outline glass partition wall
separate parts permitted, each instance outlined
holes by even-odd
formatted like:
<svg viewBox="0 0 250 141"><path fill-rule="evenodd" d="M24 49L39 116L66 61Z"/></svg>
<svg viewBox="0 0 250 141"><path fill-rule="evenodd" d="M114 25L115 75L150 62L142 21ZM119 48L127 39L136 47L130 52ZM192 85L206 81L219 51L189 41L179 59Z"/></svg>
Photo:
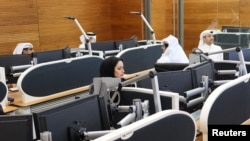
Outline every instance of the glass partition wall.
<svg viewBox="0 0 250 141"><path fill-rule="evenodd" d="M173 0L171 1L165 0L161 1L160 0L156 1L150 1L150 18L151 24L155 32L156 38L158 41L166 37L170 34L172 34L179 38L180 42L188 55L192 50L198 46L199 36L202 31L206 29L213 29L217 30L222 31L223 28L232 26L235 27L246 28L250 27L250 20L248 17L250 10L250 1L246 0L229 0L231 1L213 0L204 1L196 0L190 0L186 1L180 0ZM229 30L223 30L228 31Z"/></svg>

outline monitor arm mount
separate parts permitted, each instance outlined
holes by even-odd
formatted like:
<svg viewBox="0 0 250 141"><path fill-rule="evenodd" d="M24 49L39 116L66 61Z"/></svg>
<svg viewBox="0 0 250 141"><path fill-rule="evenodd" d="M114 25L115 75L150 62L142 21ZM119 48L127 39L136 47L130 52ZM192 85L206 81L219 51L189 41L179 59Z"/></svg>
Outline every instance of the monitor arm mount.
<svg viewBox="0 0 250 141"><path fill-rule="evenodd" d="M10 69L13 76L14 77L19 77L22 73L23 71L33 66L32 64L27 64L29 65L25 65L11 66Z"/></svg>
<svg viewBox="0 0 250 141"><path fill-rule="evenodd" d="M78 22L77 18L76 18L72 16L65 16L67 17L63 17L70 20L73 20L78 27L82 33L83 36L84 34L84 38L85 37L88 48L89 54L90 55L92 56L92 52L91 43L89 39L89 38L86 33L83 29L79 22Z"/></svg>
<svg viewBox="0 0 250 141"><path fill-rule="evenodd" d="M155 75L155 72L151 71L147 74L141 75L123 82L118 78L94 78L94 92L91 94L98 94L102 97L103 96L105 100L105 101L110 109L109 111L116 112L128 112L128 114L121 120L116 124L117 128L122 127L146 117L149 115L149 104L148 100L143 101L142 103L140 99L134 99L133 101L133 105L128 106L126 105L119 105L120 92L122 88L123 87L127 85L144 79L150 77L153 86L154 100L155 104L156 112L160 112L162 110L160 104L161 106L160 98L157 75ZM72 126L71 125L71 130L75 131L73 133L75 134L71 135L71 137L78 138L79 141L90 140L104 135L111 132L115 131L115 130L93 131L91 131L87 132L87 130L84 125L84 123L78 122L77 123ZM114 96L116 94L118 101L114 102L112 97L111 99L110 94L111 90Z"/></svg>
<svg viewBox="0 0 250 141"><path fill-rule="evenodd" d="M115 109L119 112L129 112L129 114L122 119L117 125L121 127L124 126L125 126L131 123L144 118L144 117L148 116L148 104L149 104L147 100L142 103L140 99L137 99L133 100L133 105L129 106L117 106L117 109ZM116 130L115 129L113 130L92 131L87 131L87 127L86 129L84 124L85 123L77 122L72 126L70 128L72 134L73 132L73 136L71 133L71 138L74 138L74 140L79 141L87 141L95 139L104 135L112 132ZM142 116L143 114L143 118Z"/></svg>
<svg viewBox="0 0 250 141"><path fill-rule="evenodd" d="M122 83L120 78L117 78L103 77L101 78L94 78L94 90L93 94L98 94L102 98L104 103L106 103L107 107L107 111L109 112L110 117L109 117L112 122L112 116L114 112L128 112L129 114L123 119L118 123L113 123L114 127L117 128L127 125L133 122L141 119L147 116L148 116L149 101L145 101L142 103L140 99L134 99L133 101L133 105L128 106L120 105L119 106L121 98L120 94L122 87Z"/></svg>
<svg viewBox="0 0 250 141"><path fill-rule="evenodd" d="M135 77L120 83L120 87L126 86L126 85L135 83L139 81L144 79L149 78L151 79L152 88L153 90L153 94L155 106L155 111L158 112L162 111L160 96L159 86L158 81L158 77L156 73L158 72L155 71L151 71L148 73L144 73L146 74L139 75Z"/></svg>
<svg viewBox="0 0 250 141"><path fill-rule="evenodd" d="M153 41L153 44L156 44L156 40L155 33L151 26L148 22L147 20L141 12L130 11L132 12L130 12L131 14L140 15L142 19L146 25L149 29L150 30Z"/></svg>
<svg viewBox="0 0 250 141"><path fill-rule="evenodd" d="M203 77L202 75L202 79L200 83L200 86L196 88L186 91L185 91L183 96L180 96L180 102L186 103L187 107L188 108L198 104L202 104L205 101L209 94L209 77L204 75ZM194 99L191 97L196 96L198 97Z"/></svg>

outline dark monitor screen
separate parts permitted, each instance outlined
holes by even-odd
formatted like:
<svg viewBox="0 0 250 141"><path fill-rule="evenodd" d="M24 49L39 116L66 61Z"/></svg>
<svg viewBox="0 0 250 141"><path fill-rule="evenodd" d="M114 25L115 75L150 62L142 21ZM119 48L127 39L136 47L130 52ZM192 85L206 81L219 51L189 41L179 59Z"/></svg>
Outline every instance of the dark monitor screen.
<svg viewBox="0 0 250 141"><path fill-rule="evenodd" d="M248 48L249 46L249 44L250 34L240 34L240 43L241 43L240 47L244 48Z"/></svg>
<svg viewBox="0 0 250 141"><path fill-rule="evenodd" d="M224 62L214 62L214 68L216 71L223 70L237 70L237 68L238 64L230 63L226 62L222 61ZM233 74L227 75L221 75L217 73L215 73L215 80L231 80L237 78L237 75Z"/></svg>
<svg viewBox="0 0 250 141"><path fill-rule="evenodd" d="M99 42L91 43L91 46L92 50L103 51L111 50L115 50L115 42L113 41L101 41L103 42ZM88 49L88 47L86 44L86 49Z"/></svg>
<svg viewBox="0 0 250 141"><path fill-rule="evenodd" d="M214 67L212 60L208 60L203 62L202 62L194 66L190 67L193 80L193 87L196 88L201 86L202 76L208 76L208 79L213 80L214 80L215 76L215 72Z"/></svg>
<svg viewBox="0 0 250 141"><path fill-rule="evenodd" d="M230 26L222 26L222 31L225 32L239 32L248 33L250 28L248 27L244 27Z"/></svg>
<svg viewBox="0 0 250 141"><path fill-rule="evenodd" d="M68 48L64 48L66 49L51 50L39 52L34 52L32 55L33 59L35 64L39 64L41 63L48 62L52 61L59 60L67 58L71 57L70 56L70 51L68 51ZM68 56L67 54L68 52Z"/></svg>
<svg viewBox="0 0 250 141"><path fill-rule="evenodd" d="M218 33L220 34L215 34L214 37L214 42L216 45L220 45L223 49L224 48L239 47L237 46L244 48L248 48L249 44L249 34L245 33L246 34L242 33Z"/></svg>
<svg viewBox="0 0 250 141"><path fill-rule="evenodd" d="M136 39L132 38L129 39L119 40L116 41L116 49L119 49L119 46L122 45L123 49L134 47L137 47L138 46L137 41Z"/></svg>
<svg viewBox="0 0 250 141"><path fill-rule="evenodd" d="M182 70L190 64L187 63L156 63L154 66L156 71L158 72L173 71L178 70Z"/></svg>
<svg viewBox="0 0 250 141"><path fill-rule="evenodd" d="M239 59L238 52L234 51L230 51L232 52L225 52L224 55L224 60L234 60L239 61ZM242 50L245 62L246 61L250 61L250 49L249 48L246 48L242 49Z"/></svg>
<svg viewBox="0 0 250 141"><path fill-rule="evenodd" d="M215 34L214 36L214 40L215 44L220 44L218 45L222 44L226 44L229 45L227 44L235 45L239 45L241 44L240 35L234 34L223 33L219 34Z"/></svg>
<svg viewBox="0 0 250 141"><path fill-rule="evenodd" d="M190 90L193 88L192 81L191 71L189 70L180 70L178 71L171 71L161 72L157 73L158 81L158 86L160 91L166 91L179 93L179 95L183 95L185 91ZM150 79L151 78L147 78L137 82L137 87L152 89L152 83ZM161 103L167 104L166 103L170 104L170 102L164 100L165 101ZM180 104L180 109L187 109L181 105ZM163 99L161 96L161 100L163 100Z"/></svg>
<svg viewBox="0 0 250 141"><path fill-rule="evenodd" d="M186 91L192 89L192 83L191 71L187 70L178 70L180 71L175 71L165 72L159 73L157 74L159 83L159 89L163 91L167 91L176 92L180 94L181 96Z"/></svg>
<svg viewBox="0 0 250 141"><path fill-rule="evenodd" d="M191 81L192 83L191 71L189 70L179 70L177 71L171 71L161 72L157 73L159 88L159 90L164 91L176 92L180 94L181 95L186 91L192 89L193 87ZM152 89L152 85L150 79L148 78L142 80L137 82L137 87L147 88Z"/></svg>
<svg viewBox="0 0 250 141"><path fill-rule="evenodd" d="M69 46L65 46L62 51L63 51L63 58L70 58L71 56L71 48Z"/></svg>
<svg viewBox="0 0 250 141"><path fill-rule="evenodd" d="M37 133L45 131L50 131L52 134L52 140L59 141L78 141L78 140L74 138L74 134L71 134L78 131L77 129L73 130L69 130L75 128L70 128L78 125L82 128L86 128L86 131L94 131L107 130L110 128L109 123L109 121L105 120L105 116L107 116L107 113L102 110L104 106L99 104L101 103L98 95L91 95L86 97L79 99L74 100L76 101L71 102L46 110L36 113L34 113L35 125Z"/></svg>
<svg viewBox="0 0 250 141"><path fill-rule="evenodd" d="M14 72L12 72L11 67L16 66L27 65L31 65L31 56L29 55L0 55L0 66L5 68L6 80L7 78L6 83L16 83L18 78L19 77L15 77L14 78L13 73L19 72L23 72L24 70L22 69L18 71Z"/></svg>
<svg viewBox="0 0 250 141"><path fill-rule="evenodd" d="M33 141L32 115L0 115L0 129L1 133L0 138L1 141Z"/></svg>

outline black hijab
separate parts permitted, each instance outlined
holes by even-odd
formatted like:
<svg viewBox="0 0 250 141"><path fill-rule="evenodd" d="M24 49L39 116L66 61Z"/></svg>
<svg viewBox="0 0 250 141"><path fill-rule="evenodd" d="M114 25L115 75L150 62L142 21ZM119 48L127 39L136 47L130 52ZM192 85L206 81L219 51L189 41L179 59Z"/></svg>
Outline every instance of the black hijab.
<svg viewBox="0 0 250 141"><path fill-rule="evenodd" d="M104 60L103 61L100 66L100 77L115 77L114 75L114 71L115 67L119 61L123 61L123 60L117 57L113 56L112 56L110 57L109 57Z"/></svg>

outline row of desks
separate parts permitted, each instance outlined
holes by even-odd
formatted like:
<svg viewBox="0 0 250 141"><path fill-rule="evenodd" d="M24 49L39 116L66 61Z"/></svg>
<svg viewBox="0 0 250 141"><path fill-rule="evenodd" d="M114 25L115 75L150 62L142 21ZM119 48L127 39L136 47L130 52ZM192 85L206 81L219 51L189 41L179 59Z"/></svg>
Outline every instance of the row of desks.
<svg viewBox="0 0 250 141"><path fill-rule="evenodd" d="M81 87L74 89L73 89L66 91L58 93L48 96L39 98L38 100L35 100L31 102L26 102L25 104L22 100L22 93L19 91L9 91L8 96L9 97L14 98L14 101L8 104L4 110L5 113L8 113L13 111L18 110L19 107L26 107L41 103L52 100L59 98L60 98L71 95L81 92L88 91L89 89L89 85ZM143 71L131 74L125 74L124 78L126 79L130 79L136 77L136 76L145 74L151 72L149 71L154 71L154 69L148 69Z"/></svg>

